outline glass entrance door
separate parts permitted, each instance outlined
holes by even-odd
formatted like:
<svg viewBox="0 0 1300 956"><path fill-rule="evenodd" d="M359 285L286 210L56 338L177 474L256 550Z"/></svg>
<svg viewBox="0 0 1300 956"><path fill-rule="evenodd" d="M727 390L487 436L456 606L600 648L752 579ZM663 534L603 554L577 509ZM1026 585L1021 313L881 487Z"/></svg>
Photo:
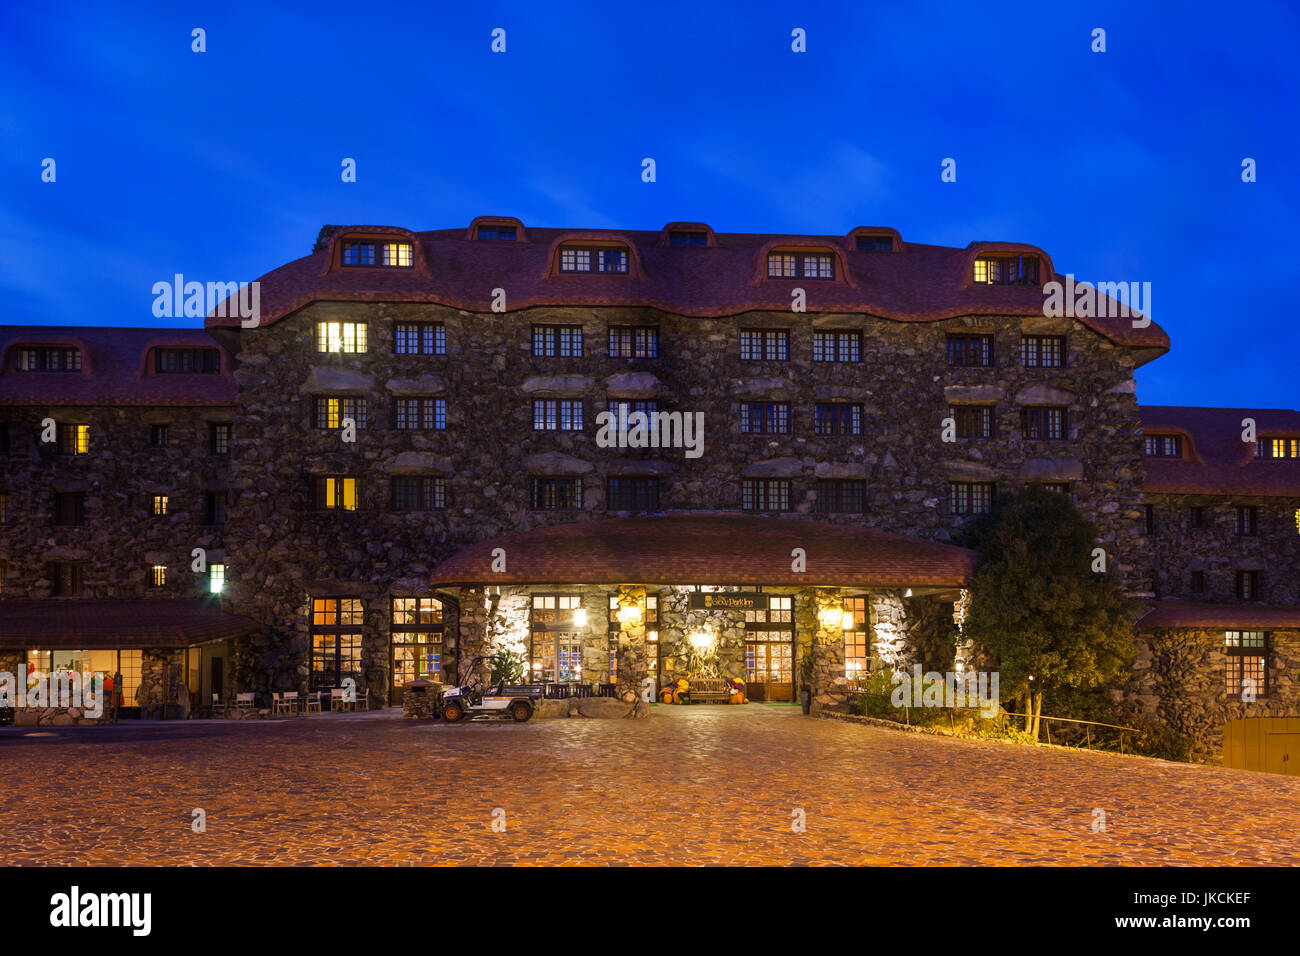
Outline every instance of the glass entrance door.
<svg viewBox="0 0 1300 956"><path fill-rule="evenodd" d="M746 612L746 695L751 701L790 702L794 700L793 668L793 630L792 597L783 595L770 595L767 600L768 608Z"/></svg>

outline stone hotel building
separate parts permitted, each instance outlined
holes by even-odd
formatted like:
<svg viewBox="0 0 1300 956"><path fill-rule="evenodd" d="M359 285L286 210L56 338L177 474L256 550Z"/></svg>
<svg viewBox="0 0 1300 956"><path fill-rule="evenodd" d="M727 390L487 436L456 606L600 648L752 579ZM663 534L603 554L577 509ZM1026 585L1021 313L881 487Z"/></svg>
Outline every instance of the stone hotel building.
<svg viewBox="0 0 1300 956"><path fill-rule="evenodd" d="M1069 496L1092 522L1126 591L1141 602L1132 697L1151 716L1213 748L1231 717L1295 714L1300 687L1300 413L1290 410L1139 406L1133 371L1169 351L1166 332L1125 318L1045 318L1043 284L1059 277L1047 251L1025 244L977 241L962 249L907 242L892 228L859 228L839 237L716 233L705 223L672 223L657 231L543 229L485 216L462 228L420 232L377 226L325 227L310 254L263 275L257 325L211 313L204 328L0 327L0 665L121 671L124 706L156 707L183 683L200 704L233 693L337 687L351 677L375 707L399 701L404 683L422 675L450 679L475 655L506 646L524 654L534 680L613 694L682 675L744 678L752 700L793 700L807 684L819 709L845 706L848 679L909 656L908 609L918 601L948 602L960 618L977 556L950 542L999 492L1038 482ZM700 447L643 447L646 416L660 411L703 423ZM1261 689L1254 704L1239 700L1247 676ZM1242 441L1243 418L1256 421L1257 441Z"/></svg>

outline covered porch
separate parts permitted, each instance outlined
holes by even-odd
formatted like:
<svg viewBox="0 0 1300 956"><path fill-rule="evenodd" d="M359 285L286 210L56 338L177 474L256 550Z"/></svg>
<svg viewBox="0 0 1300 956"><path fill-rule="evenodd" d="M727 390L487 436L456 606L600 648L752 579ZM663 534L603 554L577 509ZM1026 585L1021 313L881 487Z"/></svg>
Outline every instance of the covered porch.
<svg viewBox="0 0 1300 956"><path fill-rule="evenodd" d="M121 713L127 716L166 718L182 717L209 708L214 694L223 701L232 689L230 642L259 629L256 621L224 611L211 599L72 600L46 599L6 600L0 608L0 672L32 675L87 674L112 682L111 700L106 697L103 717L92 717L72 708L49 704L38 715L29 708L17 708L12 719L19 724L67 724L90 723Z"/></svg>
<svg viewBox="0 0 1300 956"><path fill-rule="evenodd" d="M432 587L459 596L458 648L462 667L474 656L506 649L522 659L528 680L546 685L550 694L654 694L678 680L742 682L745 699L766 703L794 702L801 688L808 687L817 707L845 704L855 678L878 666L901 664L908 660L905 596L958 602L974 570L975 554L962 548L857 527L806 520L713 513L682 513L649 517L605 519L544 527L475 544L443 562L432 573Z"/></svg>

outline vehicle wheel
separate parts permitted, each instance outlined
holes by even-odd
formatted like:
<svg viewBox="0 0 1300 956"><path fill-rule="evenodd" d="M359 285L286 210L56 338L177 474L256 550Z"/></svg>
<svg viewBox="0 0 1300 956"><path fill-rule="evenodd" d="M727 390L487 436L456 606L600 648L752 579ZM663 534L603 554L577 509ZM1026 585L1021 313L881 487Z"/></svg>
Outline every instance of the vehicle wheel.
<svg viewBox="0 0 1300 956"><path fill-rule="evenodd" d="M456 722L460 720L464 717L464 709L460 703L450 702L444 705L443 710L443 719L449 722Z"/></svg>
<svg viewBox="0 0 1300 956"><path fill-rule="evenodd" d="M525 722L529 720L532 714L532 708L527 702L519 701L511 705L510 712L513 719L517 722Z"/></svg>

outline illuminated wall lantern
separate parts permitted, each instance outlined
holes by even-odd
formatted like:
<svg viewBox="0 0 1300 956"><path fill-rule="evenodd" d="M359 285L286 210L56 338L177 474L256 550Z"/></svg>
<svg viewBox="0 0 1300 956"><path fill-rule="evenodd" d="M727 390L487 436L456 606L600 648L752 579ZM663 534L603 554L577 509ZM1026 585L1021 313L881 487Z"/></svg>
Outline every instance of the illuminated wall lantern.
<svg viewBox="0 0 1300 956"><path fill-rule="evenodd" d="M580 628L587 626L587 614L585 608L576 608L573 613L573 622L575 626Z"/></svg>
<svg viewBox="0 0 1300 956"><path fill-rule="evenodd" d="M850 629L854 626L855 620L853 612L837 607L825 607L819 614L819 619L824 628L830 629L839 628L846 630Z"/></svg>
<svg viewBox="0 0 1300 956"><path fill-rule="evenodd" d="M626 605L619 608L617 614L617 618L620 623L638 623L642 620L643 614L642 608L638 605Z"/></svg>
<svg viewBox="0 0 1300 956"><path fill-rule="evenodd" d="M692 647L699 651L703 651L713 646L714 640L712 635L706 632L698 632L690 636L689 641Z"/></svg>

